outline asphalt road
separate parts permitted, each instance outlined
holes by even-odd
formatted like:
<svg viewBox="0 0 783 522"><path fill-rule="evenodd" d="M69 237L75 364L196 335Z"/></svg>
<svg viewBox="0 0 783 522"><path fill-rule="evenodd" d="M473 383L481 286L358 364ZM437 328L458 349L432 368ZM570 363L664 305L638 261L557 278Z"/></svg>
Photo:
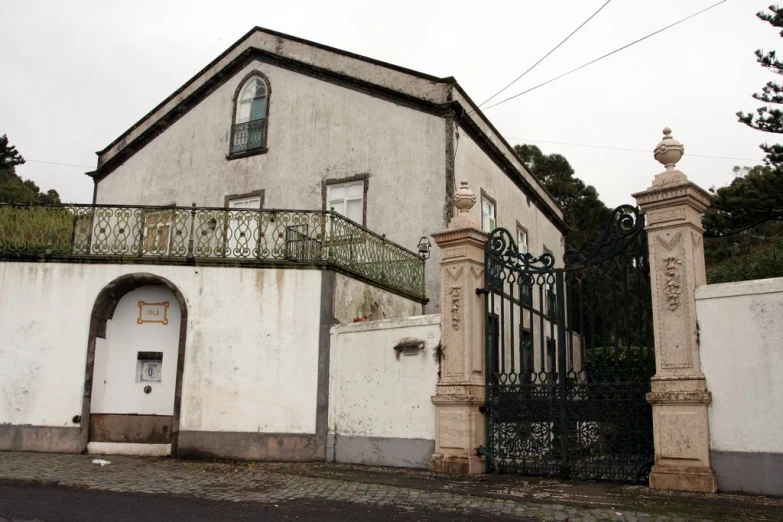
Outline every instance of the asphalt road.
<svg viewBox="0 0 783 522"><path fill-rule="evenodd" d="M531 518L525 519L514 519L462 511L425 509L414 506L404 507L362 504L318 499L283 502L276 505L253 503L216 501L180 496L106 492L17 482L2 482L0 486L0 522L128 522L133 521L156 522L231 521L370 521L485 521L536 520Z"/></svg>

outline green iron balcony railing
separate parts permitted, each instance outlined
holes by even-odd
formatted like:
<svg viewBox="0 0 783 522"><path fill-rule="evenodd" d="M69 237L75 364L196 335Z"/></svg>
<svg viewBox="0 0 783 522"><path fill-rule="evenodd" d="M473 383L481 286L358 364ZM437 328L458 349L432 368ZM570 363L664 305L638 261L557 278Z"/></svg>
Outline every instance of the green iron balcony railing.
<svg viewBox="0 0 783 522"><path fill-rule="evenodd" d="M265 137L266 139L265 127L266 119L261 119L233 125L231 131L231 138L230 155L239 154L251 151L265 148Z"/></svg>
<svg viewBox="0 0 783 522"><path fill-rule="evenodd" d="M40 205L0 204L0 258L70 260L91 259L121 262L138 262L216 264L262 266L266 265L305 264L333 268L421 301L425 300L424 260L416 254L332 211L224 209L220 208L88 205Z"/></svg>

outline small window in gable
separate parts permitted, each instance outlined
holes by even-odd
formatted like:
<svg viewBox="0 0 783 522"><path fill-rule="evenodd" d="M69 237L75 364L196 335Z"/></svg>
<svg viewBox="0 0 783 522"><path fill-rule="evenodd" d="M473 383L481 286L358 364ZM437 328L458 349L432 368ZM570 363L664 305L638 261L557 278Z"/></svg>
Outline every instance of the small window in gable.
<svg viewBox="0 0 783 522"><path fill-rule="evenodd" d="M232 126L229 157L254 152L263 152L266 147L266 142L268 111L269 87L265 79L257 75L253 75L242 84L235 101L235 119Z"/></svg>
<svg viewBox="0 0 783 522"><path fill-rule="evenodd" d="M266 115L267 95L267 89L266 84L261 78L255 77L250 79L242 90L238 103L236 118L236 123L240 124L252 121L264 120Z"/></svg>

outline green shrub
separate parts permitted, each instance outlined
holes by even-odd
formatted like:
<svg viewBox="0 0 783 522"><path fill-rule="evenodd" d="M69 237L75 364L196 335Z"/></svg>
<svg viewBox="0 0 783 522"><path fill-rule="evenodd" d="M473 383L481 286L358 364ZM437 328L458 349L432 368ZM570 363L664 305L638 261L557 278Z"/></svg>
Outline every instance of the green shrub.
<svg viewBox="0 0 783 522"><path fill-rule="evenodd" d="M783 277L783 238L772 238L761 244L751 246L707 267L707 280L709 284L732 282L779 277Z"/></svg>

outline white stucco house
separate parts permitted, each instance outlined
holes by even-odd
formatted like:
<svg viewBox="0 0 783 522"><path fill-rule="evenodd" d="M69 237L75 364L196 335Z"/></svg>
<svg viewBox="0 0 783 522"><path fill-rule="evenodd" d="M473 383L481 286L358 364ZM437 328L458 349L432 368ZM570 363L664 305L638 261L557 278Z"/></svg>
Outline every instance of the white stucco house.
<svg viewBox="0 0 783 522"><path fill-rule="evenodd" d="M535 252L551 251L562 260L564 223L560 209L517 158L512 149L453 78L439 78L258 27L254 28L98 154L98 168L89 174L95 180L94 203L198 206L244 208L327 210L331 209L407 248L415 249L420 237L442 230L452 214L451 200L460 180L466 179L482 200L472 212L481 213L486 229L501 225L514 233ZM427 281L428 313L439 311L437 257L428 262Z"/></svg>
<svg viewBox="0 0 783 522"><path fill-rule="evenodd" d="M157 454L279 460L325 460L425 466L434 449L434 407L430 400L437 381L441 296L438 248L425 264L415 251L421 238L444 230L453 212L451 198L464 179L481 199L470 212L487 231L502 225L534 254L549 251L562 260L564 223L560 209L453 78L438 78L261 28L254 28L98 154L93 204L53 207L0 205L0 362L0 450ZM403 355L397 340L411 336L422 339ZM428 313L410 325L393 321ZM378 382L397 387L380 394ZM369 318L368 327L353 323Z"/></svg>

